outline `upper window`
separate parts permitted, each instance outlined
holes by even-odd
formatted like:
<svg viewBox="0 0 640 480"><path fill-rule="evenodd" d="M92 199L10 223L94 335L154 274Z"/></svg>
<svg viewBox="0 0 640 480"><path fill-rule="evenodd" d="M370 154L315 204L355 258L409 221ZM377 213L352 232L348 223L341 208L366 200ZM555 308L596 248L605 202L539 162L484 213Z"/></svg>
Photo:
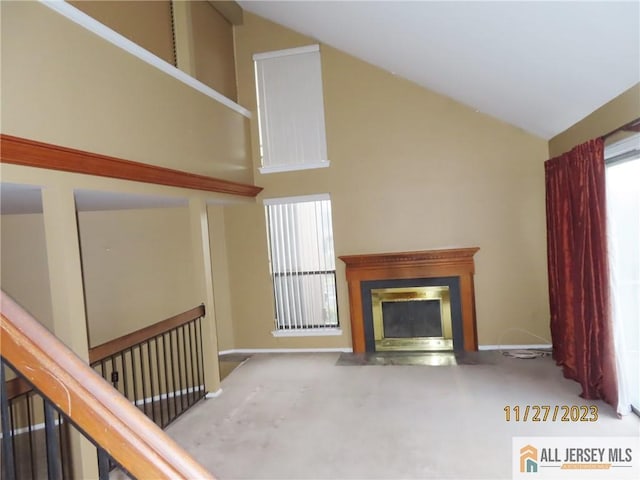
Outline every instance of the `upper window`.
<svg viewBox="0 0 640 480"><path fill-rule="evenodd" d="M319 45L304 47L263 53L254 55L258 108L261 164L260 173L268 173L330 166L327 158L321 68Z"/></svg>
<svg viewBox="0 0 640 480"><path fill-rule="evenodd" d="M270 261L274 292L276 318L274 335L291 334L323 334L340 333L337 329L339 325L336 298L335 256L333 242L331 211L331 203L328 195L273 199L265 200L269 241Z"/></svg>

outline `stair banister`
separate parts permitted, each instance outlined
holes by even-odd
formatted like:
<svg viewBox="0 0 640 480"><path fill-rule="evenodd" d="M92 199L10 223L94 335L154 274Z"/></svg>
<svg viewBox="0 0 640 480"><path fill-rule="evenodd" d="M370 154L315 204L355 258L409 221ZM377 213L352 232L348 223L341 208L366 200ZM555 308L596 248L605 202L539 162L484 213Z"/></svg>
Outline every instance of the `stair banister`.
<svg viewBox="0 0 640 480"><path fill-rule="evenodd" d="M44 395L121 465L136 478L173 479L213 479L214 477L199 464L164 432L110 385L91 368L5 293L1 291L0 306L0 350L3 357Z"/></svg>

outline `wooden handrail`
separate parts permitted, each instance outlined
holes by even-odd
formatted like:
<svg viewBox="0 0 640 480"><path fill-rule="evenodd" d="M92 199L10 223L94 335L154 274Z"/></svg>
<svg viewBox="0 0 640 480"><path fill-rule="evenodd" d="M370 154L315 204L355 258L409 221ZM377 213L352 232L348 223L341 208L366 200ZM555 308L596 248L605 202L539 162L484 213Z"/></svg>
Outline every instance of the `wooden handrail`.
<svg viewBox="0 0 640 480"><path fill-rule="evenodd" d="M22 375L124 468L137 478L172 479L213 479L212 475L208 472L138 409L114 389L91 368L7 295L2 291L0 299L0 347L3 357Z"/></svg>
<svg viewBox="0 0 640 480"><path fill-rule="evenodd" d="M201 305L156 323L99 345L89 349L89 363L93 364L164 333L188 323L191 321L204 316L205 312L205 305ZM7 381L7 394L9 400L32 390L31 384L20 378L15 378Z"/></svg>
<svg viewBox="0 0 640 480"><path fill-rule="evenodd" d="M89 363L92 364L102 360L111 356L171 330L198 318L203 317L205 313L205 305L201 305L184 312L151 325L104 343L89 349Z"/></svg>

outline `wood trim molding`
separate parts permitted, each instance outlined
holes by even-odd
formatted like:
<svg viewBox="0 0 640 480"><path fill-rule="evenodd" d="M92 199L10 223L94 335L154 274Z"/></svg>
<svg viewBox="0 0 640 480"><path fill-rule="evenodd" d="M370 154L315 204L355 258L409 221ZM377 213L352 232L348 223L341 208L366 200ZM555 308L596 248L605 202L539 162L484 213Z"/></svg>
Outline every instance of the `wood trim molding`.
<svg viewBox="0 0 640 480"><path fill-rule="evenodd" d="M147 164L55 145L0 133L0 162L38 168L42 168L132 181L250 197L254 197L262 191L262 187L225 180Z"/></svg>
<svg viewBox="0 0 640 480"><path fill-rule="evenodd" d="M181 479L213 479L212 475L201 466L181 447L123 396L118 394L107 382L8 296L3 291L1 295L0 344L2 355L22 375L121 465L136 478Z"/></svg>
<svg viewBox="0 0 640 480"><path fill-rule="evenodd" d="M89 363L92 364L136 345L150 339L205 315L205 308L203 304L199 306L177 315L104 343L89 349Z"/></svg>
<svg viewBox="0 0 640 480"><path fill-rule="evenodd" d="M349 295L352 340L354 353L362 353L366 352L361 287L361 281L413 278L459 277L464 341L464 351L474 351L478 349L473 275L475 271L473 256L480 248L466 248L407 252L340 256L340 258L346 265L346 273Z"/></svg>
<svg viewBox="0 0 640 480"><path fill-rule="evenodd" d="M381 265L392 265L398 268L406 265L445 266L456 266L465 271L469 269L472 274L474 270L473 256L480 248L460 248L458 249L450 249L408 252L354 255L338 257L348 266L364 268L371 267L377 267Z"/></svg>

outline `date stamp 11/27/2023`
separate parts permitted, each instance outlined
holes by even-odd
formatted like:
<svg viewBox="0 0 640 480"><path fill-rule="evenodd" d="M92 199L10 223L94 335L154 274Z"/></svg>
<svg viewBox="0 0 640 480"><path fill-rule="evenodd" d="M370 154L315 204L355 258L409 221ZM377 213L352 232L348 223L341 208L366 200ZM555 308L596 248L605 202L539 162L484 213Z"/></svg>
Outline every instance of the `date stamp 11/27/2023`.
<svg viewBox="0 0 640 480"><path fill-rule="evenodd" d="M598 419L598 407L595 405L521 405L507 405L504 407L505 421L510 422L596 422Z"/></svg>

